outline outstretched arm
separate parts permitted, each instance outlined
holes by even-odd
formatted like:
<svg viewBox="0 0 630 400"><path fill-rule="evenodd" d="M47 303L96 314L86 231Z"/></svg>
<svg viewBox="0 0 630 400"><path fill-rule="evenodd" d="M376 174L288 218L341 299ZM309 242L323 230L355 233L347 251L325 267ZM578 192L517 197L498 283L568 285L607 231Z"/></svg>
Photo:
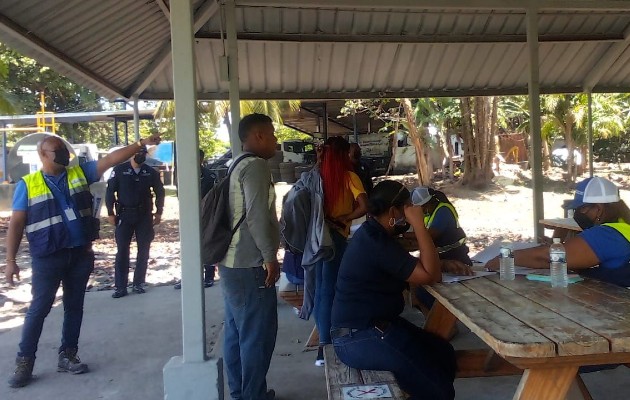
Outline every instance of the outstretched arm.
<svg viewBox="0 0 630 400"><path fill-rule="evenodd" d="M98 160L97 165L97 173L99 177L108 169L129 159L143 147L141 146L159 144L160 142L160 138L159 134L154 134L149 137L140 140L140 141L117 150Z"/></svg>

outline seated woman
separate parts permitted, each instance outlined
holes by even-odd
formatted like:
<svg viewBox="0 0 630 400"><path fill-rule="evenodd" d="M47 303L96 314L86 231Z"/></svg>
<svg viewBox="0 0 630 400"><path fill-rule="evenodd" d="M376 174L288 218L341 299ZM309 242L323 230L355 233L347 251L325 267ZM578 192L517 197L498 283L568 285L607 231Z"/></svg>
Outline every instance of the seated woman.
<svg viewBox="0 0 630 400"><path fill-rule="evenodd" d="M456 260L466 265L471 266L472 262L468 255L469 250L466 244L466 235L459 223L457 212L452 204L443 192L427 187L417 187L412 194L412 203L416 206L421 206L425 215L425 224L439 254L440 259L445 260Z"/></svg>
<svg viewBox="0 0 630 400"><path fill-rule="evenodd" d="M574 219L583 230L581 234L568 240L564 244L568 269L575 271L581 275L625 287L630 287L630 210L624 202L620 200L618 188L611 182L603 178L593 177L580 182L577 186L573 203L568 206L575 210ZM515 265L533 268L549 268L549 246L541 246L529 249L515 251ZM488 269L498 270L499 266L498 256L487 264Z"/></svg>
<svg viewBox="0 0 630 400"><path fill-rule="evenodd" d="M443 192L422 186L412 190L412 203L416 206L421 206L424 212L424 223L437 249L442 265L442 271L458 275L469 275L473 273L470 267L472 262L468 255L469 250L466 244L466 235L459 223L457 211ZM434 298L424 288L420 287L414 291L420 304L415 304L426 314L433 304Z"/></svg>
<svg viewBox="0 0 630 400"><path fill-rule="evenodd" d="M340 266L332 312L332 323L331 336L338 358L350 367L362 369L392 371L403 391L411 395L410 399L454 399L453 383L456 369L454 350L448 342L414 325L399 316L404 307L403 291L408 283L419 285L436 283L441 280L440 261L434 245L424 225L421 207L412 207L409 191L399 182L385 180L374 187L369 200L368 209L371 217L359 229L349 243ZM409 229L409 224L413 227L420 252L420 258L415 258L402 248L394 237Z"/></svg>

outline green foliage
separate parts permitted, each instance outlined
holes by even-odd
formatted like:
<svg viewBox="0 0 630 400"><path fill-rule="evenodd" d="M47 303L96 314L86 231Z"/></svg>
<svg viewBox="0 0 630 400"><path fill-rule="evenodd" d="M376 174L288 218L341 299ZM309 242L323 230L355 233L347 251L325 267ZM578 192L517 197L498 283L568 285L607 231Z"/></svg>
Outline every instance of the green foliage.
<svg viewBox="0 0 630 400"><path fill-rule="evenodd" d="M199 134L199 146L204 152L206 157L210 157L219 155L225 153L230 146L228 142L224 142L216 137L216 129L200 129Z"/></svg>
<svg viewBox="0 0 630 400"><path fill-rule="evenodd" d="M33 114L41 110L40 93L45 92L45 110L51 112L70 112L101 111L106 101L95 92L89 90L73 82L65 77L27 57L23 56L0 43L0 112L7 113L14 113ZM104 124L82 123L68 124L64 123L57 125L56 133L73 143L90 142L111 146L113 128ZM22 132L9 135L8 140L13 143L26 134ZM7 104L12 108L7 110Z"/></svg>
<svg viewBox="0 0 630 400"><path fill-rule="evenodd" d="M277 138L279 143L281 143L287 140L305 140L312 139L311 136L291 128L283 125L276 125L275 134Z"/></svg>

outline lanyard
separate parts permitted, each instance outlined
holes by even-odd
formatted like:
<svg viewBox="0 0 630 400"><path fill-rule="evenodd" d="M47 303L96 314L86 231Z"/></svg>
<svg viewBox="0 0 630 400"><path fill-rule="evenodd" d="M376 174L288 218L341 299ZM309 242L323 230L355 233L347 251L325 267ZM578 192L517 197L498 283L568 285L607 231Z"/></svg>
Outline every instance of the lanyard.
<svg viewBox="0 0 630 400"><path fill-rule="evenodd" d="M61 200L67 205L65 206L70 206L69 201L69 190L67 184L67 175L62 178L62 182L66 180L66 184L62 186L64 190L58 186L51 180L42 173L43 177L51 191L56 192L55 194L59 195Z"/></svg>

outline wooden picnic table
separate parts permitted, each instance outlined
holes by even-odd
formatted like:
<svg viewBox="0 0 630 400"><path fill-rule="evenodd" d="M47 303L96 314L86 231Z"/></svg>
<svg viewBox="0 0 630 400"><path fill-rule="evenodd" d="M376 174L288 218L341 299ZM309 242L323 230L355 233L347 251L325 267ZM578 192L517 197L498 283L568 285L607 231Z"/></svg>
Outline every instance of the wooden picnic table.
<svg viewBox="0 0 630 400"><path fill-rule="evenodd" d="M459 377L510 375L522 373L521 381L513 398L521 400L550 400L565 399L571 389L571 398L591 398L578 375L578 368L585 365L624 364L630 361L630 290L589 279L562 289L551 288L549 283L526 280L524 276L519 276L513 281L501 281L498 276L488 276L458 283L424 286L437 299L427 318L424 328L445 338L458 319L486 343L489 349L458 352Z"/></svg>

